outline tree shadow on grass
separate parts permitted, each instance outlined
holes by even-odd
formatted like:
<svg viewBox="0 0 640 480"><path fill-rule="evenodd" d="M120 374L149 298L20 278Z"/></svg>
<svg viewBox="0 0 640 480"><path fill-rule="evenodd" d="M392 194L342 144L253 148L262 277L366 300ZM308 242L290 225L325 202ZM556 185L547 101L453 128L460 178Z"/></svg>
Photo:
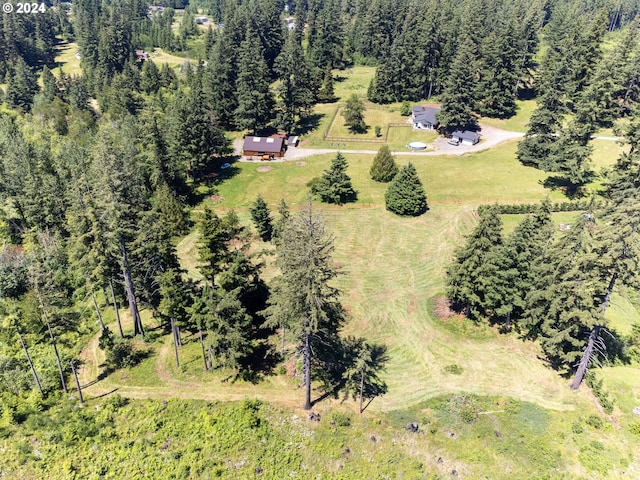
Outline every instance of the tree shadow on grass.
<svg viewBox="0 0 640 480"><path fill-rule="evenodd" d="M309 116L304 118L300 120L299 124L293 129L292 134L297 135L303 135L308 133L318 128L320 124L321 119L326 115L324 114L314 113Z"/></svg>
<svg viewBox="0 0 640 480"><path fill-rule="evenodd" d="M585 185L592 181L596 175L592 172L590 172L585 176L585 180L583 184L577 185L573 183L565 177L558 175L552 175L546 178L544 181L540 182L544 187L554 191L559 190L568 198L572 200L586 197L588 193Z"/></svg>
<svg viewBox="0 0 640 480"><path fill-rule="evenodd" d="M370 131L371 127L368 125L365 125L361 126L350 126L348 131L352 134L366 134Z"/></svg>

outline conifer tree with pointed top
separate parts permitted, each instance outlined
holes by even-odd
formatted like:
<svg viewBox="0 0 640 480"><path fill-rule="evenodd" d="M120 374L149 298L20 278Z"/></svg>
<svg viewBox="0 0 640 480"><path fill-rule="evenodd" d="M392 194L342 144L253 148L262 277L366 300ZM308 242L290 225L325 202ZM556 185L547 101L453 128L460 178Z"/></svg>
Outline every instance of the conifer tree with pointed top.
<svg viewBox="0 0 640 480"><path fill-rule="evenodd" d="M277 248L277 262L282 274L272 293L267 310L267 325L274 327L282 326L294 336L303 360L303 379L305 390L304 409L309 410L311 406L311 383L313 378L336 366L322 359L327 347L339 341L338 335L339 329L344 321L345 313L340 303L338 290L329 283L339 274L333 265L334 240L327 232L323 219L314 212L309 205L285 224Z"/></svg>
<svg viewBox="0 0 640 480"><path fill-rule="evenodd" d="M332 161L330 168L324 172L318 183L315 187L315 192L323 202L341 205L345 203L355 201L357 197L357 193L353 188L350 177L346 173L348 166L346 159L339 151L336 156Z"/></svg>
<svg viewBox="0 0 640 480"><path fill-rule="evenodd" d="M495 250L502 245L502 223L495 208L489 208L482 216L479 223L467 239L466 244L457 249L454 255L454 260L447 270L447 295L453 305L463 309L468 318L479 319L487 316L491 305L487 293L487 286L491 277L495 272L495 266L492 262Z"/></svg>
<svg viewBox="0 0 640 480"><path fill-rule="evenodd" d="M505 329L509 330L514 322L521 318L526 306L526 296L533 286L535 278L532 267L544 253L553 235L553 226L550 213L550 204L548 200L542 203L538 211L522 220L503 244L495 248L489 260L492 265L490 278L485 282L486 288L487 310L494 320L504 325Z"/></svg>
<svg viewBox="0 0 640 480"><path fill-rule="evenodd" d="M428 208L426 195L422 184L412 163L409 163L400 169L391 182L385 194L385 201L386 209L398 215L405 216L417 216L426 212Z"/></svg>
<svg viewBox="0 0 640 480"><path fill-rule="evenodd" d="M442 108L437 117L440 124L439 129L446 134L450 134L456 130L478 130L477 118L473 110L476 104L476 80L478 65L478 54L476 47L470 39L466 39L461 44L451 65L446 87L442 95Z"/></svg>
<svg viewBox="0 0 640 480"><path fill-rule="evenodd" d="M374 159L370 171L370 176L374 181L384 183L390 182L398 172L398 168L392 155L388 145L384 144L379 150Z"/></svg>
<svg viewBox="0 0 640 480"><path fill-rule="evenodd" d="M265 241L270 241L273 233L273 227L269 209L261 195L258 196L250 209L251 216L253 220L259 235Z"/></svg>
<svg viewBox="0 0 640 480"><path fill-rule="evenodd" d="M262 46L251 30L247 29L245 39L240 46L236 87L238 104L234 112L234 124L241 129L249 129L254 132L265 127L271 118L274 102L270 88L270 81L268 68L264 58Z"/></svg>

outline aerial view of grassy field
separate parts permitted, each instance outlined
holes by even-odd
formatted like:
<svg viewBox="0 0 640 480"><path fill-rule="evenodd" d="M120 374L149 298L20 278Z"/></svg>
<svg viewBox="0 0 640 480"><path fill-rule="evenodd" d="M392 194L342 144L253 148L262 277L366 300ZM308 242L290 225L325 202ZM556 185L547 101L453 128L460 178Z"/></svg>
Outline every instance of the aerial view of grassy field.
<svg viewBox="0 0 640 480"><path fill-rule="evenodd" d="M342 334L362 336L387 346L390 358L384 374L389 393L374 400L360 419L352 412L356 404L348 399L326 399L313 406L321 415L342 415L349 419L342 431L350 436L371 435L380 439L374 451L362 450L358 455L390 456L391 442L400 448L393 472L429 471L435 474L455 471L472 478L610 478L612 474L637 471L638 443L625 429L634 422L630 411L638 401L638 385L626 379L638 375L632 366L605 366L597 371L617 402L613 415L603 415L586 385L576 392L569 390L567 381L546 365L537 344L458 317L440 318L435 307L444 293L444 276L454 250L477 223L475 209L482 203L535 203L547 197L556 202L565 199L561 191L544 189L543 182L548 174L522 165L515 159L516 139L482 152L458 156L411 157L427 193L430 211L417 218L400 218L384 210L385 185L371 181L368 174L373 155L345 153L358 202L339 207L313 204L324 217L335 240L335 261L342 274L335 280L349 318ZM236 401L251 398L296 411L301 399L297 379L278 371L255 382L239 380L228 382L226 372L204 372L198 338L186 336L177 367L169 337L152 335L144 346L150 353L138 366L101 376L103 358L95 337L83 351L86 395L93 398L113 391L130 398ZM309 201L307 183L327 168L334 154L325 154L298 161L263 164L236 162L215 189L216 198L204 202L220 213L234 209L243 223L250 223L248 209L259 194L274 211L281 198L295 211ZM640 321L640 312L624 292L614 294L608 316L616 333L627 334L632 323ZM196 260L198 235L195 231L179 240L177 247L183 267L193 279L200 279ZM617 143L596 142L594 164L599 168L610 166L621 150ZM346 479L351 467L361 475L366 469L355 456L341 464ZM323 426L311 427L315 447L329 440ZM578 212L554 213L555 224L572 224ZM503 215L504 231L509 234L523 215ZM404 434L405 424L416 421L427 436ZM331 438L340 444L334 455L344 456L345 440L333 432ZM266 279L276 274L272 256L266 256ZM306 460L306 468L336 468L317 460ZM255 239L252 250L273 251L271 246ZM272 421L287 414L274 410L269 414ZM409 160L400 156L396 162L401 166ZM147 317L148 326L153 330L153 321ZM261 461L250 456L253 466Z"/></svg>
<svg viewBox="0 0 640 480"><path fill-rule="evenodd" d="M200 117L189 111L166 111L205 89L192 82L213 80L187 74L172 91L159 87L157 111L147 110L154 93L135 92L146 115L140 123L132 112L103 119L95 108L88 144L71 151L77 126L64 133L39 127L62 145L49 159L46 149L21 150L0 135L1 155L27 152L48 170L63 170L72 193L64 196L62 234L48 236L41 256L63 271L69 262L91 271L50 294L54 322L82 325L62 339L65 367L77 368L64 391L49 386L50 398L44 394L20 329L24 326L38 368L57 380L49 339L56 346L39 288L50 279L6 254L3 260L31 283L24 293L0 301L0 339L10 338L0 355L0 479L122 479L173 478L285 479L593 479L640 478L640 295L629 285L615 284L603 321L614 350L601 352L579 389L570 389L571 379L553 367L543 343L517 318L512 328L456 311L447 298L447 276L455 256L484 217L486 205L514 206L498 216L505 239L527 215L521 207L542 202L609 201L606 190L615 161L630 148L617 139L621 124L599 129L591 140L590 177L576 192L551 181L558 174L520 164L516 152L540 99L518 99L516 114L509 118L477 118L484 135L478 147L453 146L439 132L413 129L399 102L377 104L366 98L377 67L351 64L346 48L326 69L334 76L334 101L314 105L289 134L300 134L300 144L286 153L299 155L256 162L238 152L244 132L238 119L220 129L233 141L236 156L206 152L201 173L192 164L195 146L208 146L206 135L181 144L190 120L205 133L217 121L206 104ZM285 322L258 326L269 314L256 310L247 330L265 329L264 337L251 337L251 356L259 350L262 370L207 363L225 347L204 347L215 335L228 297L240 304L229 326L250 316L236 293L223 298L223 271L213 273L216 257L202 245L207 232L201 220L210 210L221 218L233 211L246 231L215 239L220 244L246 247L246 270L233 271L238 285L256 263L273 299L286 284L272 281L283 273L281 237L262 240L251 213L260 196L276 220L283 199L294 215L309 206L324 221L331 241L331 261L339 273L328 281L336 288L345 316L339 334L386 348L380 377L386 388L362 408L353 387L347 392L345 377L330 388L316 379L311 384L311 411L304 407L302 337ZM428 210L415 218L399 216L386 209L385 197L389 184L372 181L370 173L376 151L387 144L401 169L411 162L427 196ZM121 234L114 250L92 255L91 247L112 233L108 218L127 210L133 187L106 214L90 202L111 201L120 185L139 174L148 195ZM311 191L340 152L357 198L343 205L323 203ZM4 194L14 187L0 178L2 238L21 238L11 253L38 251L37 234L12 217L24 205ZM249 35L230 38L228 43L263 49L252 21L268 23L270 11L260 2L237 5L233 20ZM159 66L166 63L176 70L205 52L203 35L185 34L185 51L174 54L155 48L150 57ZM140 136L129 139L151 148L135 150L136 168L113 173L109 162L129 150L113 148L129 128ZM57 43L54 74L82 75L77 42ZM156 283L127 277L126 233L132 258L160 259ZM557 235L544 246L545 252L563 232L574 232L583 212L573 204L550 215ZM353 94L363 100L366 131L351 133L342 113ZM108 331L117 333L120 321L133 361L114 367ZM134 285L138 289L145 335L135 335L132 312L122 305L135 303ZM70 180L75 167L87 168L87 194ZM182 21L197 9L176 10L171 34L182 35ZM41 395L17 366L17 358L27 359ZM609 266L628 256L597 258L595 246L588 259ZM13 136L24 126L3 117L3 128ZM597 298L588 281L575 275L587 298ZM180 228L155 233L155 223L174 221ZM155 114L159 120L151 132L135 130ZM267 90L286 83L276 71L267 83ZM26 210L35 217L40 207L24 194ZM408 152L412 140L427 143L426 152ZM531 62L542 62L549 44L532 53ZM622 36L616 32L602 46L610 52ZM436 105L447 92L412 103ZM50 254L56 243L65 244L65 259ZM55 306L60 291L74 299L66 306ZM319 54L305 37L301 55ZM22 178L0 159L1 174ZM176 275L165 280L164 254ZM242 50L242 61L256 69L253 56ZM106 293L111 279L117 281L118 295ZM169 177L188 193L167 188ZM230 28L219 25L215 37L220 40ZM259 128L281 129L272 118ZM53 175L35 186L57 185ZM605 231L598 218L589 233ZM0 287L10 291L12 281L3 277ZM343 347L335 356L356 356ZM158 236L157 251L145 251ZM189 175L175 179L188 163Z"/></svg>

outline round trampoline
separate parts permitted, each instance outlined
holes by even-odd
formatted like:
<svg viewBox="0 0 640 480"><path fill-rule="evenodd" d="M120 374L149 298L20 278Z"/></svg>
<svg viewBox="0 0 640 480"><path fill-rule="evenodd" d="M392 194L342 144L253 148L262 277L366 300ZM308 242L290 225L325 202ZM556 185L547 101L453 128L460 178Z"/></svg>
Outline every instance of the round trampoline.
<svg viewBox="0 0 640 480"><path fill-rule="evenodd" d="M416 142L411 142L407 145L410 150L414 151L425 150L427 147L426 143L414 141Z"/></svg>

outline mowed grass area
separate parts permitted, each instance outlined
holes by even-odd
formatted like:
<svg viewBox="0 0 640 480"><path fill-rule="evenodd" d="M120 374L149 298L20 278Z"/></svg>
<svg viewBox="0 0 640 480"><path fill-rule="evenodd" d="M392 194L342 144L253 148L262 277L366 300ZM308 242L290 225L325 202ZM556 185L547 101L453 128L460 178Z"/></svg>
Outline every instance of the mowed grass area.
<svg viewBox="0 0 640 480"><path fill-rule="evenodd" d="M398 112L390 112L380 107L365 104L365 110L363 114L366 127L366 131L362 133L352 133L349 129L345 122L344 115L345 110L343 105L338 106L335 118L328 131L328 137L345 137L357 139L376 139L375 130L376 125L381 128L383 136L389 123L404 123L407 117L402 117Z"/></svg>
<svg viewBox="0 0 640 480"><path fill-rule="evenodd" d="M64 42L59 44L55 47L56 51L55 60L57 67L51 70L56 77L60 77L61 71L68 75L82 75L82 70L80 66L80 60L76 56L76 52L78 52L78 45L74 42Z"/></svg>
<svg viewBox="0 0 640 480"><path fill-rule="evenodd" d="M186 60L186 58L174 55L166 52L160 48L156 48L150 53L151 58L156 65L160 68L162 64L166 63L175 69L181 68ZM190 58L189 60L192 65L197 65L197 59Z"/></svg>
<svg viewBox="0 0 640 480"><path fill-rule="evenodd" d="M459 157L417 157L412 159L425 186L431 207L425 215L415 219L400 218L385 211L383 198L386 185L373 182L367 177L373 156L345 153L349 164L348 172L359 195L358 203L341 207L318 205L336 238L336 260L345 273L336 281L343 294L343 301L351 317L346 333L365 336L390 346L391 360L386 377L390 385L389 394L375 402L380 409L388 410L411 405L444 392L471 392L479 394L505 395L537 403L548 408L571 409L579 400L566 387L566 383L540 361L535 344L522 342L514 336L502 336L488 328L476 327L460 319L442 321L433 317L433 298L443 293L445 269L451 259L453 250L477 222L472 210L480 203L534 203L549 195L553 201L564 200L559 192L549 192L542 187L545 173L520 165L514 157L516 142L509 142L492 150ZM257 195L261 194L273 209L282 197L296 210L307 201L307 182L327 168L333 155L324 155L306 159L306 165L300 166L294 162L272 163L272 170L259 173L257 163L239 163L234 165L234 175L219 186L219 193L224 199L213 207L225 210L233 208L245 213ZM445 367L453 363L462 368L461 375L448 374ZM398 164L403 165L408 159L399 157ZM527 382L522 382L523 372L527 372Z"/></svg>
<svg viewBox="0 0 640 480"><path fill-rule="evenodd" d="M522 166L514 157L517 141L510 141L502 144L491 150L460 156L398 156L395 161L400 167L410 161L414 164L424 185L429 202L435 204L442 203L462 205L475 205L487 203L534 203L548 196L554 201L564 201L564 197L560 191L551 192L543 187L542 182L548 175L533 168ZM231 178L222 182L218 187L219 193L224 199L218 205L224 208L248 208L259 193L274 209L282 197L295 206L306 203L308 192L306 184L329 166L334 153L305 158L301 166L296 162L276 162L268 164L273 169L264 173L257 170L264 163L235 163L231 170ZM360 209L364 207L383 207L384 195L387 185L374 182L369 178L369 170L373 159L373 155L344 153L349 165L348 173L358 194L359 202L341 207L327 207L342 209Z"/></svg>
<svg viewBox="0 0 640 480"><path fill-rule="evenodd" d="M354 93L362 97L366 96L369 85L375 74L376 67L357 66L344 70L333 70L334 82L334 93L337 98L345 100Z"/></svg>
<svg viewBox="0 0 640 480"><path fill-rule="evenodd" d="M403 126L392 126L389 131L385 142L392 151L408 151L407 144L411 141L420 141L430 146L439 136L437 132L425 130L414 130L406 121L408 117L402 116L396 108L382 106L374 106L366 110L364 115L368 130L361 134L352 134L344 123L344 118L341 114L343 104L333 103L329 104L316 104L314 111L318 127L302 135L300 146L306 148L335 148L336 142L343 150L362 150L377 151L383 143L379 142L366 142L367 139L385 138L389 124L403 124ZM380 126L382 137L375 137L375 126ZM336 138L356 139L359 141L337 141ZM324 139L324 132L328 132L328 138Z"/></svg>
<svg viewBox="0 0 640 480"><path fill-rule="evenodd" d="M528 128L527 125L531 116L537 105L535 100L520 100L516 101L517 107L516 115L507 119L500 119L485 117L480 118L479 123L506 130L521 132L526 132Z"/></svg>

